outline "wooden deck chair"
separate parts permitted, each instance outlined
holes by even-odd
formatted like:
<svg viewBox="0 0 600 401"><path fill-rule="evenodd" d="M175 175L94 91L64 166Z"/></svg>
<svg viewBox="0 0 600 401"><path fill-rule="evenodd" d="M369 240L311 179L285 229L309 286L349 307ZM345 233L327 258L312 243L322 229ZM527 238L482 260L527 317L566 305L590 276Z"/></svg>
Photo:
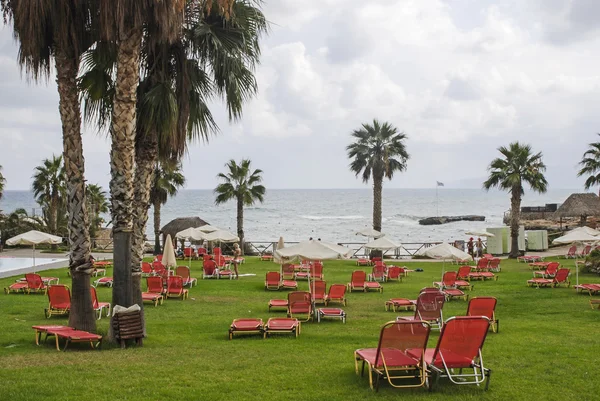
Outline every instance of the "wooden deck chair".
<svg viewBox="0 0 600 401"><path fill-rule="evenodd" d="M314 304L325 304L326 288L326 282L321 280L316 280L308 284L311 292L312 298Z"/></svg>
<svg viewBox="0 0 600 401"><path fill-rule="evenodd" d="M180 276L182 277L184 281L183 285L192 287L194 284L197 285L197 279L192 277L191 278L190 268L187 266L177 266L176 270L175 275Z"/></svg>
<svg viewBox="0 0 600 401"><path fill-rule="evenodd" d="M428 323L423 321L395 321L384 324L380 332L377 348L371 348L359 349L354 352L355 362L355 373L359 373L359 363L363 363L359 374L363 375L366 363L369 375L369 384L372 389L377 391L380 379L385 379L392 387L399 388L420 387L425 385L427 377L425 358L425 351L430 332L430 327Z"/></svg>
<svg viewBox="0 0 600 401"><path fill-rule="evenodd" d="M281 287L281 276L279 272L273 271L272 272L268 272L266 273L265 282L265 290L279 290Z"/></svg>
<svg viewBox="0 0 600 401"><path fill-rule="evenodd" d="M444 323L442 310L446 299L446 295L437 289L433 289L420 293L417 299L415 313L413 317L397 317L398 321L406 320L413 321L425 321L429 323L432 329L442 330L441 329Z"/></svg>
<svg viewBox="0 0 600 401"><path fill-rule="evenodd" d="M385 264L384 264L380 262L376 263L372 270L372 272L369 276L369 281L379 281L384 282L387 280L386 273L386 268Z"/></svg>
<svg viewBox="0 0 600 401"><path fill-rule="evenodd" d="M44 282L39 274L33 273L27 273L25 275L27 286L27 293L36 292L36 293L40 292L45 294L48 288L48 287Z"/></svg>
<svg viewBox="0 0 600 401"><path fill-rule="evenodd" d="M163 282L161 277L151 276L146 278L147 284L147 291L142 293L142 301L148 301L153 302L155 307L159 304L162 304L164 299L164 291Z"/></svg>
<svg viewBox="0 0 600 401"><path fill-rule="evenodd" d="M545 287L556 287L561 284L565 284L570 288L570 282L569 277L570 273L570 269L562 268L557 271L557 272L553 279L535 278L527 281L528 286L536 286L536 288Z"/></svg>
<svg viewBox="0 0 600 401"><path fill-rule="evenodd" d="M169 276L167 280L167 288L165 294L166 298L172 297L176 298L180 298L184 301L188 296L188 290L184 288L183 284L184 282L182 276Z"/></svg>
<svg viewBox="0 0 600 401"><path fill-rule="evenodd" d="M69 288L65 285L51 285L48 289L47 293L49 301L49 306L44 311L46 318L49 318L53 315L66 315L69 313L71 304L71 296Z"/></svg>
<svg viewBox="0 0 600 401"><path fill-rule="evenodd" d="M346 286L342 284L334 284L329 287L329 291L325 297L325 304L326 306L332 303L339 303L345 306L347 305L347 301L345 297L346 290Z"/></svg>
<svg viewBox="0 0 600 401"><path fill-rule="evenodd" d="M494 333L499 332L499 321L496 317L495 312L495 308L497 304L497 299L493 297L473 297L469 302L466 314L466 316L484 316L488 318L490 322L490 327Z"/></svg>
<svg viewBox="0 0 600 401"><path fill-rule="evenodd" d="M266 338L272 334L277 333L288 333L292 334L297 338L301 331L301 323L298 319L294 318L270 318L265 326L263 337Z"/></svg>
<svg viewBox="0 0 600 401"><path fill-rule="evenodd" d="M541 270L535 271L533 273L534 278L540 276L538 277L547 278L553 278L556 274L560 266L560 263L556 262L550 262L547 266L545 270Z"/></svg>
<svg viewBox="0 0 600 401"><path fill-rule="evenodd" d="M366 293L366 287L365 285L367 276L365 272L361 270L356 270L352 272L351 281L351 282L347 284L347 289L351 292L355 290L361 290Z"/></svg>
<svg viewBox="0 0 600 401"><path fill-rule="evenodd" d="M244 318L240 319L234 319L229 329L229 340L232 340L234 334L260 334L261 338L264 330L264 325L262 319L256 318Z"/></svg>
<svg viewBox="0 0 600 401"><path fill-rule="evenodd" d="M216 263L212 260L209 259L203 262L203 274L202 278L205 279L215 278L217 279L219 278Z"/></svg>
<svg viewBox="0 0 600 401"><path fill-rule="evenodd" d="M90 289L91 295L93 308L97 315L97 319L99 320L101 319L103 310L106 308L106 317L110 317L111 305L109 302L99 302L97 296L96 288L90 285Z"/></svg>
<svg viewBox="0 0 600 401"><path fill-rule="evenodd" d="M435 348L426 348L425 353L425 359L430 377L430 390L432 390L438 382L440 377L448 378L453 383L459 385L467 385L471 384L480 385L486 383L485 389L488 390L491 371L483 365L482 350L490 324L489 320L483 316L457 316L447 320L444 325ZM421 349L407 352L414 357L421 355Z"/></svg>
<svg viewBox="0 0 600 401"><path fill-rule="evenodd" d="M402 281L402 278L403 272L401 268L397 266L390 266L387 268L387 272L386 281L396 280L397 281Z"/></svg>
<svg viewBox="0 0 600 401"><path fill-rule="evenodd" d="M312 307L311 296L309 292L299 291L295 291L288 294L288 311L287 316L291 318L302 316L306 318L302 321L308 321L312 319L313 311Z"/></svg>

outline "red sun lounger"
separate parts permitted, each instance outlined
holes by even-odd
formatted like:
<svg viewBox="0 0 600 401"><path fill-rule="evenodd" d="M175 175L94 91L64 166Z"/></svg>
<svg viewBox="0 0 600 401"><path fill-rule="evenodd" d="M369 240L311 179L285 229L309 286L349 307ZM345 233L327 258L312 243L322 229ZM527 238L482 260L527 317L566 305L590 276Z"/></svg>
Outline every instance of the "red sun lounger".
<svg viewBox="0 0 600 401"><path fill-rule="evenodd" d="M263 334L264 328L262 319L256 318L243 318L239 319L234 319L229 329L229 339L231 340L234 334Z"/></svg>
<svg viewBox="0 0 600 401"><path fill-rule="evenodd" d="M324 318L334 318L341 319L343 323L346 323L346 315L345 311L339 308L319 308L321 309L317 309L317 320L320 324L321 319Z"/></svg>
<svg viewBox="0 0 600 401"><path fill-rule="evenodd" d="M312 307L311 296L309 292L295 291L288 294L288 311L287 316L291 318L298 317L298 315L306 317L304 321L308 321L312 319L312 315L313 311Z"/></svg>
<svg viewBox="0 0 600 401"><path fill-rule="evenodd" d="M427 348L425 352L425 359L430 377L430 391L436 385L440 377L448 378L454 384L463 385L474 384L479 385L486 381L486 391L489 385L490 370L484 367L481 351L489 328L489 320L482 316L459 316L448 319L445 323L435 348ZM415 358L421 355L421 349L407 352Z"/></svg>
<svg viewBox="0 0 600 401"><path fill-rule="evenodd" d="M345 306L347 303L345 296L346 290L346 286L342 284L334 284L329 287L329 291L325 297L325 305L327 306L332 303L339 303Z"/></svg>
<svg viewBox="0 0 600 401"><path fill-rule="evenodd" d="M272 308L284 308L287 312L288 306L288 300L284 299L271 299L268 304L269 312L270 312Z"/></svg>
<svg viewBox="0 0 600 401"><path fill-rule="evenodd" d="M562 268L557 271L557 272L554 278L550 279L539 278L535 278L527 281L528 286L536 286L537 288L544 287L556 287L561 284L566 284L568 288L570 285L569 274L570 276L570 269Z"/></svg>
<svg viewBox="0 0 600 401"><path fill-rule="evenodd" d="M596 305L598 310L599 308L600 310L600 299L591 299L590 301L590 305L593 310L594 308L595 304Z"/></svg>
<svg viewBox="0 0 600 401"><path fill-rule="evenodd" d="M197 285L197 279L193 277L191 277L190 268L187 266L177 266L175 274L177 276L181 276L183 279L183 283L184 287L187 286L191 287L195 285Z"/></svg>
<svg viewBox="0 0 600 401"><path fill-rule="evenodd" d="M298 319L294 318L270 318L265 326L264 333L264 338L268 337L271 334L275 333L292 334L297 338L301 331L301 323Z"/></svg>
<svg viewBox="0 0 600 401"><path fill-rule="evenodd" d="M580 284L574 286L577 292L588 292L589 296L594 295L600 292L600 284Z"/></svg>
<svg viewBox="0 0 600 401"><path fill-rule="evenodd" d="M367 266L371 265L371 263L369 259L364 258L360 258L356 260L356 265L359 266Z"/></svg>
<svg viewBox="0 0 600 401"><path fill-rule="evenodd" d="M427 377L424 355L431 328L425 321L397 321L387 323L382 327L377 348L371 348L359 349L355 351L355 372L359 375L359 363L362 362L361 375L364 375L365 363L369 373L369 382L371 389L377 390L380 379L386 379L391 386L399 388L410 387L419 387L425 385ZM375 374L375 381L372 379Z"/></svg>
<svg viewBox="0 0 600 401"><path fill-rule="evenodd" d="M9 287L5 287L4 290L6 294L13 293L27 293L28 286L27 282L23 282L19 281L12 284Z"/></svg>
<svg viewBox="0 0 600 401"><path fill-rule="evenodd" d="M203 279L217 278L218 280L218 271L215 262L209 259L203 262Z"/></svg>
<svg viewBox="0 0 600 401"><path fill-rule="evenodd" d="M184 288L184 282L182 276L169 276L167 279L167 288L165 293L165 297L170 298L168 297L180 298L184 301L188 296L188 290Z"/></svg>
<svg viewBox="0 0 600 401"><path fill-rule="evenodd" d="M395 280L398 281L402 281L402 275L404 274L404 270L401 268L397 266L389 266L387 269L387 281Z"/></svg>
<svg viewBox="0 0 600 401"><path fill-rule="evenodd" d="M25 277L27 285L27 293L36 292L40 292L45 294L48 288L48 287L44 282L42 278L39 274L31 273L27 273L29 274L25 274Z"/></svg>
<svg viewBox="0 0 600 401"><path fill-rule="evenodd" d="M279 290L281 286L281 276L279 272L268 272L266 273L265 282L265 290Z"/></svg>
<svg viewBox="0 0 600 401"><path fill-rule="evenodd" d="M320 303L323 304L325 303L326 289L326 282L321 280L316 280L309 283L309 287L312 297L313 303L316 304Z"/></svg>
<svg viewBox="0 0 600 401"><path fill-rule="evenodd" d="M556 262L549 262L544 270L542 270L534 271L533 274L534 278L539 276L542 278L553 278L556 274L560 266L560 263Z"/></svg>
<svg viewBox="0 0 600 401"><path fill-rule="evenodd" d="M402 309L407 310L415 310L416 306L416 303L408 299L404 298L393 298L386 301L385 306L385 310L387 311L391 310L395 312L402 308Z"/></svg>
<svg viewBox="0 0 600 401"><path fill-rule="evenodd" d="M106 317L109 317L110 315L111 308L111 304L107 302L99 302L97 296L96 288L92 286L90 286L91 297L94 310L97 314L97 319L99 320L101 319L103 310L106 308Z"/></svg>
<svg viewBox="0 0 600 401"><path fill-rule="evenodd" d="M365 285L367 276L365 272L361 270L357 270L352 272L351 281L347 286L348 290L351 292L355 290L360 290L364 292L366 291L366 287Z"/></svg>
<svg viewBox="0 0 600 401"><path fill-rule="evenodd" d="M470 300L468 306L466 316L483 316L489 319L491 328L494 333L499 332L499 321L495 314L495 308L497 304L497 299L493 297L475 297Z"/></svg>
<svg viewBox="0 0 600 401"><path fill-rule="evenodd" d="M92 349L101 347L102 336L84 331L76 330L72 328L64 326L31 326L36 332L36 344L39 344L39 337L41 333L46 333L46 338L49 336L54 336L57 351L60 351L59 338L65 340L65 345L62 350L65 351L69 344L83 342L89 343Z"/></svg>
<svg viewBox="0 0 600 401"><path fill-rule="evenodd" d="M150 301L154 303L155 307L159 304L162 304L164 299L164 290L162 278L157 276L151 276L147 278L147 292L142 292L142 301Z"/></svg>
<svg viewBox="0 0 600 401"><path fill-rule="evenodd" d="M94 286L99 287L97 286L104 285L102 286L112 287L113 283L113 278L111 277L103 277L99 279L94 281Z"/></svg>
<svg viewBox="0 0 600 401"><path fill-rule="evenodd" d="M70 291L68 287L64 285L53 285L49 286L47 294L49 299L49 304L48 308L44 309L45 316L49 318L53 315L65 315L69 313L71 304L71 300Z"/></svg>
<svg viewBox="0 0 600 401"><path fill-rule="evenodd" d="M433 291L430 290L420 293L416 303L416 309L413 317L398 317L397 321L425 321L429 323L433 329L441 330L443 324L443 315L442 311L446 298L446 296L440 291L434 288Z"/></svg>

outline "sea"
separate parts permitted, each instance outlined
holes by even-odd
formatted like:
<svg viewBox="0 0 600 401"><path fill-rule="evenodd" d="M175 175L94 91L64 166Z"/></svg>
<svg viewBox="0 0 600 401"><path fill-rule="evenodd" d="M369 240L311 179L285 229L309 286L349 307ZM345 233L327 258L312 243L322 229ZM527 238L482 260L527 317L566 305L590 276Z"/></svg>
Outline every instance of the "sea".
<svg viewBox="0 0 600 401"><path fill-rule="evenodd" d="M364 243L366 238L355 235L358 230L372 225L372 189L267 189L264 203L246 207L244 213L244 228L247 241L276 243L280 236L286 241L300 241L312 238L331 242ZM382 231L390 238L399 242L410 243L459 240L465 238L465 231L503 226L503 217L510 207L510 194L496 190L486 191L479 189L458 189L441 187L437 189L400 189L383 187ZM161 226L178 217L198 216L212 225L236 233L236 207L234 201L218 206L214 204L215 197L212 190L198 190L188 189L180 191L161 208ZM0 210L7 214L18 208L24 208L29 214L40 215L41 210L30 191L5 191L0 203ZM571 193L580 191L572 189L551 189L545 195L526 192L521 206L540 206L550 203L562 203ZM433 226L420 226L418 220L426 217L469 214L485 216L485 222L473 222L465 221ZM146 233L149 239L153 239L153 211L151 207Z"/></svg>

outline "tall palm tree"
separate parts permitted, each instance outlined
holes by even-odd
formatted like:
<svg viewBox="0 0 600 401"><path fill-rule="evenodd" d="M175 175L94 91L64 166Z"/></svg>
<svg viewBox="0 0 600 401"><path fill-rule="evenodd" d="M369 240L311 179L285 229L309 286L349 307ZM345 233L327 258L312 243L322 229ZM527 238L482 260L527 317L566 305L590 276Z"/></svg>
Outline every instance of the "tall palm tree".
<svg viewBox="0 0 600 401"><path fill-rule="evenodd" d="M94 184L87 184L88 213L90 217L90 226L89 231L92 239L96 238L98 228L100 227L104 220L100 216L101 213L108 213L110 205L106 197L106 193L101 186Z"/></svg>
<svg viewBox="0 0 600 401"><path fill-rule="evenodd" d="M517 258L519 255L518 243L520 216L520 209L522 197L524 193L524 189L523 184L527 182L533 191L544 194L547 190L547 182L543 174L546 169L546 167L542 160L542 152L533 154L531 146L517 142L513 142L507 147L499 147L498 150L502 156L493 160L487 169L490 173L488 178L483 184L483 188L488 190L494 187L508 191L511 195L511 220L510 224L511 234L511 250L509 256L511 258Z"/></svg>
<svg viewBox="0 0 600 401"><path fill-rule="evenodd" d="M167 201L169 197L175 196L178 191L185 183L185 178L182 173L180 162L171 160L164 160L157 163L150 194L150 200L154 209L154 222L155 244L155 251L160 254L160 222L161 208Z"/></svg>
<svg viewBox="0 0 600 401"><path fill-rule="evenodd" d="M585 189L589 189L594 186L600 185L600 142L589 143L589 149L584 153L580 162L581 169L578 173L579 177L586 175L589 175L584 184ZM599 194L600 196L600 189Z"/></svg>
<svg viewBox="0 0 600 401"><path fill-rule="evenodd" d="M3 196L4 188L6 181L1 171L2 171L2 167L0 164L0 200L1 200Z"/></svg>
<svg viewBox="0 0 600 401"><path fill-rule="evenodd" d="M69 326L95 333L96 322L90 294L90 276L92 271L85 188L83 148L82 144L80 106L76 80L79 69L80 56L92 43L90 32L90 6L93 0L0 0L0 6L6 20L13 21L13 33L19 45L18 62L25 70L28 76L36 81L48 78L51 72L51 62L54 61L59 97L59 110L62 124L63 148L67 184L68 226L70 250L69 263L72 280L72 302L69 318Z"/></svg>
<svg viewBox="0 0 600 401"><path fill-rule="evenodd" d="M42 165L36 167L33 178L32 189L37 202L42 207L48 230L53 234L57 234L59 209L65 204L66 192L65 171L61 156L53 156L52 159L47 159L43 160Z"/></svg>
<svg viewBox="0 0 600 401"><path fill-rule="evenodd" d="M244 250L244 239L243 220L244 206L248 206L253 205L256 201L263 202L266 190L264 186L260 185L263 171L259 169L251 170L251 161L248 159L243 159L239 165L232 159L224 166L228 169L227 173L220 173L216 176L223 181L215 188L214 193L217 195L214 203L218 205L235 199L237 207L237 233L240 240L242 251Z"/></svg>
<svg viewBox="0 0 600 401"><path fill-rule="evenodd" d="M404 141L408 138L404 133L400 133L397 129L387 122L381 123L375 119L372 124L363 124L361 128L353 131L352 136L356 141L346 147L348 156L351 160L350 169L357 176L362 173L362 179L365 184L373 177L373 229L381 232L382 218L382 194L384 177L391 180L395 172L402 172L406 170L406 165L409 158Z"/></svg>

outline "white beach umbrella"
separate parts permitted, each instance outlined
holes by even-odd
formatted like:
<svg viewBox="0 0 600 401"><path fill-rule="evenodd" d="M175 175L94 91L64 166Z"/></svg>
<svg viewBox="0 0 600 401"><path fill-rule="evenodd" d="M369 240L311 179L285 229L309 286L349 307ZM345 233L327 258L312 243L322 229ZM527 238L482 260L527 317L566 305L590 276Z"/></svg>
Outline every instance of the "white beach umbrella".
<svg viewBox="0 0 600 401"><path fill-rule="evenodd" d="M423 248L416 254L436 259L440 259L443 261L442 278L445 270L445 260L473 260L471 255L447 243L442 243L428 248Z"/></svg>
<svg viewBox="0 0 600 401"><path fill-rule="evenodd" d="M228 243L235 242L239 242L239 237L236 235L226 230L216 230L211 232L204 235L204 239L208 241L216 241Z"/></svg>
<svg viewBox="0 0 600 401"><path fill-rule="evenodd" d="M277 244L277 248L276 248L277 250L282 249L285 247L284 240L282 236L281 235Z"/></svg>
<svg viewBox="0 0 600 401"><path fill-rule="evenodd" d="M173 247L173 243L170 234L168 234L165 241L163 252L162 264L167 268L172 267L176 267L177 264L175 252Z"/></svg>
<svg viewBox="0 0 600 401"><path fill-rule="evenodd" d="M205 225L197 228L195 229L197 230L206 233L210 233L219 230L217 227L212 226L208 224Z"/></svg>
<svg viewBox="0 0 600 401"><path fill-rule="evenodd" d="M401 248L402 245L399 243L397 243L386 237L382 237L364 245L365 248L370 249L386 251L387 250L395 250Z"/></svg>
<svg viewBox="0 0 600 401"><path fill-rule="evenodd" d="M373 229L369 227L366 227L356 232L356 235L360 235L371 238L375 238L376 239L385 236L385 234Z"/></svg>
<svg viewBox="0 0 600 401"><path fill-rule="evenodd" d="M276 250L274 254L274 261L278 263L288 263L298 259L317 260L348 259L352 253L352 249L335 244L319 241L311 240L309 241L304 241L297 244Z"/></svg>
<svg viewBox="0 0 600 401"><path fill-rule="evenodd" d="M495 237L495 235L484 230L470 230L465 232L465 235L481 237Z"/></svg>
<svg viewBox="0 0 600 401"><path fill-rule="evenodd" d="M25 233L20 234L7 240L6 244L11 246L18 245L33 245L33 264L35 268L35 246L41 244L59 244L63 242L62 237L57 236L35 230L32 230Z"/></svg>
<svg viewBox="0 0 600 401"><path fill-rule="evenodd" d="M201 232L199 228L189 228L179 232L176 234L176 238L183 239L193 240L197 241L201 241L205 239L206 234L207 233L202 231Z"/></svg>
<svg viewBox="0 0 600 401"><path fill-rule="evenodd" d="M600 240L600 237L590 234L597 231L588 227L580 227L570 231L566 234L553 240L552 243L555 244L566 245L578 243L591 243ZM578 285L578 274L577 253L575 260L576 278L576 285Z"/></svg>

